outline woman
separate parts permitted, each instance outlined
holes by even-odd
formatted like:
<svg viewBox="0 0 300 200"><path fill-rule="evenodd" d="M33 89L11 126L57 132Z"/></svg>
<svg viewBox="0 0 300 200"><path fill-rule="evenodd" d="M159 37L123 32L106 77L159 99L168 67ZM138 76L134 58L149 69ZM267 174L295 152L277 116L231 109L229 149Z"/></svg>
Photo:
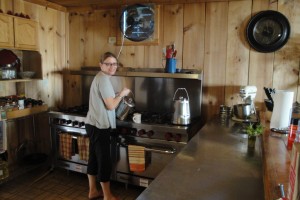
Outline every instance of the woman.
<svg viewBox="0 0 300 200"><path fill-rule="evenodd" d="M102 193L97 190L96 182L100 182L103 192L104 200L116 200L117 198L112 195L110 188L110 178L112 169L110 151L110 130L116 128L116 124L115 109L118 105L124 96L128 95L130 91L129 89L125 88L116 96L110 80L110 77L115 74L118 66L118 62L116 56L110 52L106 52L101 58L99 63L101 71L96 75L91 85L89 100L89 110L86 119L86 130L90 141L88 165L87 170L89 185L89 193L88 195L89 199L95 199L102 197Z"/></svg>

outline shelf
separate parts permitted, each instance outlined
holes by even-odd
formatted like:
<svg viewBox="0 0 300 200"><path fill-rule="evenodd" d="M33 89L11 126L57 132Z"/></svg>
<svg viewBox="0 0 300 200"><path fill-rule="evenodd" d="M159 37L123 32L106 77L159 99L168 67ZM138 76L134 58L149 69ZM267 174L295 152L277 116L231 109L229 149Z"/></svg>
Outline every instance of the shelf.
<svg viewBox="0 0 300 200"><path fill-rule="evenodd" d="M1 78L0 82L27 82L41 80L43 79L33 78L31 79L4 79L2 80Z"/></svg>
<svg viewBox="0 0 300 200"><path fill-rule="evenodd" d="M35 106L31 108L27 108L20 110L11 111L6 113L7 120L19 118L32 115L37 114L42 112L46 112L48 110L48 106L49 105L45 104L40 106Z"/></svg>
<svg viewBox="0 0 300 200"><path fill-rule="evenodd" d="M198 70L182 70L182 72L178 73L165 73L163 68L121 68L120 70L116 72L115 76L137 77L161 78L167 78L188 79L194 79L201 80L203 79L203 75L202 71ZM65 72L74 75L95 76L99 71L99 67L82 67L82 70L75 70L67 71Z"/></svg>

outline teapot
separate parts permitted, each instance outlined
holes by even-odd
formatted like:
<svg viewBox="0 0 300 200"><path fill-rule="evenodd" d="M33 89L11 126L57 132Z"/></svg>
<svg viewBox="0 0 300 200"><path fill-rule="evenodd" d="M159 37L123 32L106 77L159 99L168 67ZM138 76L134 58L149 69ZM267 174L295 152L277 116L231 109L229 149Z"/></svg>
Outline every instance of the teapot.
<svg viewBox="0 0 300 200"><path fill-rule="evenodd" d="M178 88L174 94L173 99L173 117L172 122L173 124L182 125L186 125L190 124L191 120L190 119L190 113L189 98L187 90L184 88ZM186 94L186 98L182 97L184 96L179 96L178 99L175 99L176 95L179 90L184 90Z"/></svg>

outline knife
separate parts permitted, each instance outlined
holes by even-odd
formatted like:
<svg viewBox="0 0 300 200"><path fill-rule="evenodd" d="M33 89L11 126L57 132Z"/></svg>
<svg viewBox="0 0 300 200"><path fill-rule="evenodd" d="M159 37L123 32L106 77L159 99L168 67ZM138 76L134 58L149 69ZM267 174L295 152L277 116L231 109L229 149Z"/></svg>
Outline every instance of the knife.
<svg viewBox="0 0 300 200"><path fill-rule="evenodd" d="M273 89L264 87L264 88L266 95L271 102L274 103L273 99L271 95L272 92L273 94L272 90L273 92Z"/></svg>

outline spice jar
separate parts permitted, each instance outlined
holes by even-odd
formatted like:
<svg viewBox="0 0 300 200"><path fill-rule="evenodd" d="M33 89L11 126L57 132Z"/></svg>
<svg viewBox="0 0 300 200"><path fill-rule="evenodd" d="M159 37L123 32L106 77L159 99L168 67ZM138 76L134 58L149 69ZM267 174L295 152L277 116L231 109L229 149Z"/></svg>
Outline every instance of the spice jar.
<svg viewBox="0 0 300 200"><path fill-rule="evenodd" d="M288 138L287 149L290 150L291 150L296 136L296 132L298 128L298 119L294 118L293 119L292 117L290 126L289 131Z"/></svg>

